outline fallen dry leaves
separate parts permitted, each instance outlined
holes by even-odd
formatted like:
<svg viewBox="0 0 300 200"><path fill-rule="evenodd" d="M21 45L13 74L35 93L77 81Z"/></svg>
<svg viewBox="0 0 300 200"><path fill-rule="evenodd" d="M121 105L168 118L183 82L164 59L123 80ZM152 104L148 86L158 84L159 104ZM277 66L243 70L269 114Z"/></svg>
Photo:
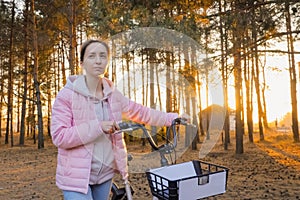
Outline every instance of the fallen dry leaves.
<svg viewBox="0 0 300 200"><path fill-rule="evenodd" d="M249 143L245 135L244 148L244 154L240 155L235 154L235 150L234 137L232 136L231 143L228 150L224 152L221 140L217 143L211 152L201 160L229 167L228 185L226 193L206 199L230 200L237 199L300 199L300 144L293 143L291 133L279 133L273 132L269 134L266 134L265 141L259 141L256 139L254 143ZM62 199L61 191L55 186L55 178L56 156L57 150L52 144L49 138L45 143L45 149L39 150L33 145L31 140L26 141L26 146L20 147L16 146L12 148L6 145L0 144L0 196L2 200L20 199L24 200L35 199ZM130 175L130 180L135 192L134 199L144 200L151 199L147 181L145 174L140 174L134 173ZM199 159L199 151L188 149L177 162L183 162L195 159ZM146 151L150 149L142 147L137 144L128 145L128 150L138 151ZM119 176L115 176L115 180L119 185L122 182ZM200 148L201 144L197 146Z"/></svg>

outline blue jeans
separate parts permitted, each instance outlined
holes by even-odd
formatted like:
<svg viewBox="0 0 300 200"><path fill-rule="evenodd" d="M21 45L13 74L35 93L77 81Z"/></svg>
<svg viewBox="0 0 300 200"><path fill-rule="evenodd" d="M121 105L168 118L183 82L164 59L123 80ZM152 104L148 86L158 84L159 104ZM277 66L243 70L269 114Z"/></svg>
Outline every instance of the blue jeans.
<svg viewBox="0 0 300 200"><path fill-rule="evenodd" d="M108 200L110 192L112 181L113 180L109 180L101 184L93 185L89 185L88 189L88 193L86 194L78 192L72 191L63 190L64 200Z"/></svg>

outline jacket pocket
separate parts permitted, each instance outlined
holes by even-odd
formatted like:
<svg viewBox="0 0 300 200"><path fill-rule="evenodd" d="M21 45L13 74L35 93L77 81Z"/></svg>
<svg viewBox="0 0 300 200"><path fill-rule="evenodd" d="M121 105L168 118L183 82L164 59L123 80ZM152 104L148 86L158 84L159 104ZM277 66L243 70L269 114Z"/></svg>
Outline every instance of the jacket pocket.
<svg viewBox="0 0 300 200"><path fill-rule="evenodd" d="M57 168L57 174L61 175L62 176L66 176L68 171L69 171L70 168L69 161L68 157L64 156L58 156L58 158L57 163L58 161Z"/></svg>

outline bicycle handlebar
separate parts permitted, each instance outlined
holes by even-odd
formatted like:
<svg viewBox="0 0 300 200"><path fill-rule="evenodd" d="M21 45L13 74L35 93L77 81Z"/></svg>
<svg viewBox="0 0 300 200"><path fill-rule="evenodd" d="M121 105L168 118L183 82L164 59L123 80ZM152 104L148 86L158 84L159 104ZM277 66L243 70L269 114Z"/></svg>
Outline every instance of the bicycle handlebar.
<svg viewBox="0 0 300 200"><path fill-rule="evenodd" d="M175 118L172 122L170 127L168 127L167 132L166 139L167 143L160 146L157 145L154 140L152 136L145 127L144 125L136 123L128 122L122 122L118 124L120 128L120 130L115 132L116 133L118 133L126 131L134 131L140 129L142 130L144 134L147 138L151 146L154 150L163 151L167 153L170 153L177 145L177 136L176 125L189 125L185 119L183 118ZM172 128L173 136L173 142L171 143L170 144L171 138L170 134L171 130Z"/></svg>
<svg viewBox="0 0 300 200"><path fill-rule="evenodd" d="M117 133L127 131L134 131L140 129L142 130L144 134L147 138L151 146L156 150L158 150L158 147L154 141L152 136L151 135L147 130L144 125L136 123L126 122L122 122L118 124L120 128L120 130L115 133Z"/></svg>

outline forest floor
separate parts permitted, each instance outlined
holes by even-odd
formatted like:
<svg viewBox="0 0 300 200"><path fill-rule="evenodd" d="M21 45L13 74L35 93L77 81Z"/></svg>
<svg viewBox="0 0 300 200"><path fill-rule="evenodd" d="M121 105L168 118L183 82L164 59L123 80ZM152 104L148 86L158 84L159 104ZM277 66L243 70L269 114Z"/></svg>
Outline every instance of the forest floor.
<svg viewBox="0 0 300 200"><path fill-rule="evenodd" d="M293 142L291 133L273 132L266 133L264 141L258 141L258 133L255 134L255 143L249 143L246 135L244 138L244 154L235 154L235 140L233 135L228 150L224 151L221 139L219 139L213 149L201 160L227 167L229 168L226 193L212 197L206 199L226 200L239 199L300 199L300 144ZM45 140L45 148L38 150L36 144L32 144L32 140L26 139L26 146L19 146L11 147L3 144L4 137L2 137L0 147L0 199L5 200L20 199L24 200L35 199L62 199L62 194L55 184L55 174L57 150L52 144L49 138ZM144 173L131 173L130 178L131 184L134 189L134 199L144 200L151 199L147 181ZM192 160L199 159L199 150L195 150L187 149L181 156L178 162L184 162ZM136 144L128 145L129 151L138 149L145 152L147 149ZM120 183L120 177L116 176L115 181ZM201 143L197 146L200 150Z"/></svg>

